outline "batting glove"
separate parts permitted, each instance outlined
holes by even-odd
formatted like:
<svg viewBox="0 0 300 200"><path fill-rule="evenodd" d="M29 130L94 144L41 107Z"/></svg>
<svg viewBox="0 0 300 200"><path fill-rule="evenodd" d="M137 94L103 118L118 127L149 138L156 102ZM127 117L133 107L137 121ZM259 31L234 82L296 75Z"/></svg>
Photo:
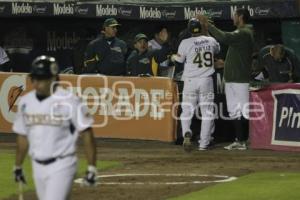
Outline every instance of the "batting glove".
<svg viewBox="0 0 300 200"><path fill-rule="evenodd" d="M26 184L26 180L23 172L22 167L19 167L15 166L14 169L15 182L23 182L21 183Z"/></svg>
<svg viewBox="0 0 300 200"><path fill-rule="evenodd" d="M97 174L97 168L94 166L90 166L92 165L88 166L88 168L86 172L86 176L84 178L84 185L90 186L94 186L96 184Z"/></svg>

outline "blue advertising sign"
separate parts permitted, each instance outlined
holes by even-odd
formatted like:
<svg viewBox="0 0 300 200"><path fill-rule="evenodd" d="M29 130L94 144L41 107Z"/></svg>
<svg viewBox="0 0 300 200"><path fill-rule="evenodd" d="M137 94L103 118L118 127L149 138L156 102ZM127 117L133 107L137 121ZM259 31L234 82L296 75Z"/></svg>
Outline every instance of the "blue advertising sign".
<svg viewBox="0 0 300 200"><path fill-rule="evenodd" d="M285 89L281 90L272 91L272 95L274 99L273 125L272 138L272 144L275 145L291 146L295 146L300 147L300 90L294 89Z"/></svg>

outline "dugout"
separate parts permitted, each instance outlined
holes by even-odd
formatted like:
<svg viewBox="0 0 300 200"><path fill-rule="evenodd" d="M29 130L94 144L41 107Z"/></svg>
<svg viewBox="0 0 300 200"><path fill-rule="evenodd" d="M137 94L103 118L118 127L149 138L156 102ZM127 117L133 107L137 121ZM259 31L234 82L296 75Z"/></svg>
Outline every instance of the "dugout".
<svg viewBox="0 0 300 200"><path fill-rule="evenodd" d="M30 0L26 1L0 1L0 21L1 25L0 34L0 45L3 46L12 58L12 64L15 71L20 71L24 72L28 71L30 61L34 56L44 53L55 56L58 60L61 66L65 67L72 66L72 48L77 41L84 38L90 40L94 38L98 33L104 19L108 17L114 17L118 19L122 25L119 31L119 37L125 40L130 45L135 34L143 32L151 38L155 25L163 23L169 27L172 43L175 52L177 47L178 35L186 26L186 21L194 15L198 13L209 15L213 18L217 26L225 30L234 30L231 19L235 9L239 7L245 7L249 9L253 18L253 22L256 33L256 49L258 49L268 42L279 42L283 40L285 44L293 48L300 54L299 46L300 36L299 31L300 27L299 20L299 0L267 0L263 1L253 0L248 1L244 0L216 0L212 1L204 0L191 0L187 1L179 0L169 0L167 3L156 0L145 1L147 0L107 0L73 1L67 0L43 1ZM222 48L223 57L227 48Z"/></svg>
<svg viewBox="0 0 300 200"><path fill-rule="evenodd" d="M95 0L85 1L67 0L41 1L30 0L26 1L0 1L0 21L1 25L0 34L0 44L8 53L11 59L13 70L20 72L25 72L29 70L30 63L35 56L42 54L48 54L56 57L63 68L69 67L73 65L72 52L74 45L81 39L91 40L96 37L105 18L114 17L118 19L122 25L119 31L119 37L125 40L130 45L135 34L143 32L151 38L155 26L163 23L167 25L171 34L171 42L175 53L178 43L178 35L186 26L186 22L194 15L198 13L210 15L215 22L217 26L224 30L234 30L231 19L232 14L236 8L243 7L248 8L253 18L253 22L255 30L256 46L257 50L266 44L272 42L279 42L283 41L286 45L295 50L300 58L300 5L300 0L215 0L211 1L207 0L171 0L164 2L157 0ZM219 130L230 129L230 123L225 123L218 120L217 125L216 136L219 141L227 140L231 134L222 132ZM224 96L219 88L220 93L217 98L220 102L224 102ZM224 58L227 49L223 45L221 56ZM193 123L197 125L192 129L199 130L198 123ZM217 86L221 87L220 82ZM222 71L218 74L222 75Z"/></svg>

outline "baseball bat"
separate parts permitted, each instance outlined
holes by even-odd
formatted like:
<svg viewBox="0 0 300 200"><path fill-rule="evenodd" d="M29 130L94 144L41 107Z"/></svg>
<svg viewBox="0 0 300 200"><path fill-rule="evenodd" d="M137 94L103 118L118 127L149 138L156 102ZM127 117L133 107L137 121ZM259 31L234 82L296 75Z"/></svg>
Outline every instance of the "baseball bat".
<svg viewBox="0 0 300 200"><path fill-rule="evenodd" d="M20 181L18 185L19 196L18 200L24 200L23 193L23 183Z"/></svg>

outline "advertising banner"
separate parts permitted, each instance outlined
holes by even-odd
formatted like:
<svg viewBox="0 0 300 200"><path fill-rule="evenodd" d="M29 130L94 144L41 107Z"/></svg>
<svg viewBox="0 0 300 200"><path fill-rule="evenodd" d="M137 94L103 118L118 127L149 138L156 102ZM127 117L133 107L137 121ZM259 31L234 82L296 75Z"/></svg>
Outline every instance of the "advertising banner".
<svg viewBox="0 0 300 200"><path fill-rule="evenodd" d="M164 2L160 3L134 4L124 4L120 3L116 4L106 4L77 2L69 3L62 3L20 2L0 2L0 16L10 17L25 16L44 16L55 17L59 16L80 17L98 17L102 18L109 17L114 17L123 19L160 20L185 20L189 19L197 14L203 14L211 16L213 18L227 20L231 18L235 10L242 7L249 9L250 13L253 18L287 18L300 16L299 15L297 0L290 0L280 1L276 0L272 1L260 1L255 1L213 2L182 3L178 3L170 5Z"/></svg>
<svg viewBox="0 0 300 200"><path fill-rule="evenodd" d="M250 112L250 125L251 147L255 149L268 149L277 150L296 151L300 151L300 84L279 84L281 85L276 85L257 91L251 92L251 102L262 106L262 109L253 109L253 112Z"/></svg>
<svg viewBox="0 0 300 200"><path fill-rule="evenodd" d="M175 140L176 130L177 125L176 122L178 99L177 86L171 79L165 78L144 78L122 77L110 77L94 75L88 76L66 75L61 76L61 85L80 97L84 103L88 106L90 114L94 116L95 122L93 126L96 137L111 138L130 139L153 140L171 142ZM22 96L32 89L32 85L26 73L0 73L0 133L12 133L11 129L17 109L17 105L21 96Z"/></svg>

